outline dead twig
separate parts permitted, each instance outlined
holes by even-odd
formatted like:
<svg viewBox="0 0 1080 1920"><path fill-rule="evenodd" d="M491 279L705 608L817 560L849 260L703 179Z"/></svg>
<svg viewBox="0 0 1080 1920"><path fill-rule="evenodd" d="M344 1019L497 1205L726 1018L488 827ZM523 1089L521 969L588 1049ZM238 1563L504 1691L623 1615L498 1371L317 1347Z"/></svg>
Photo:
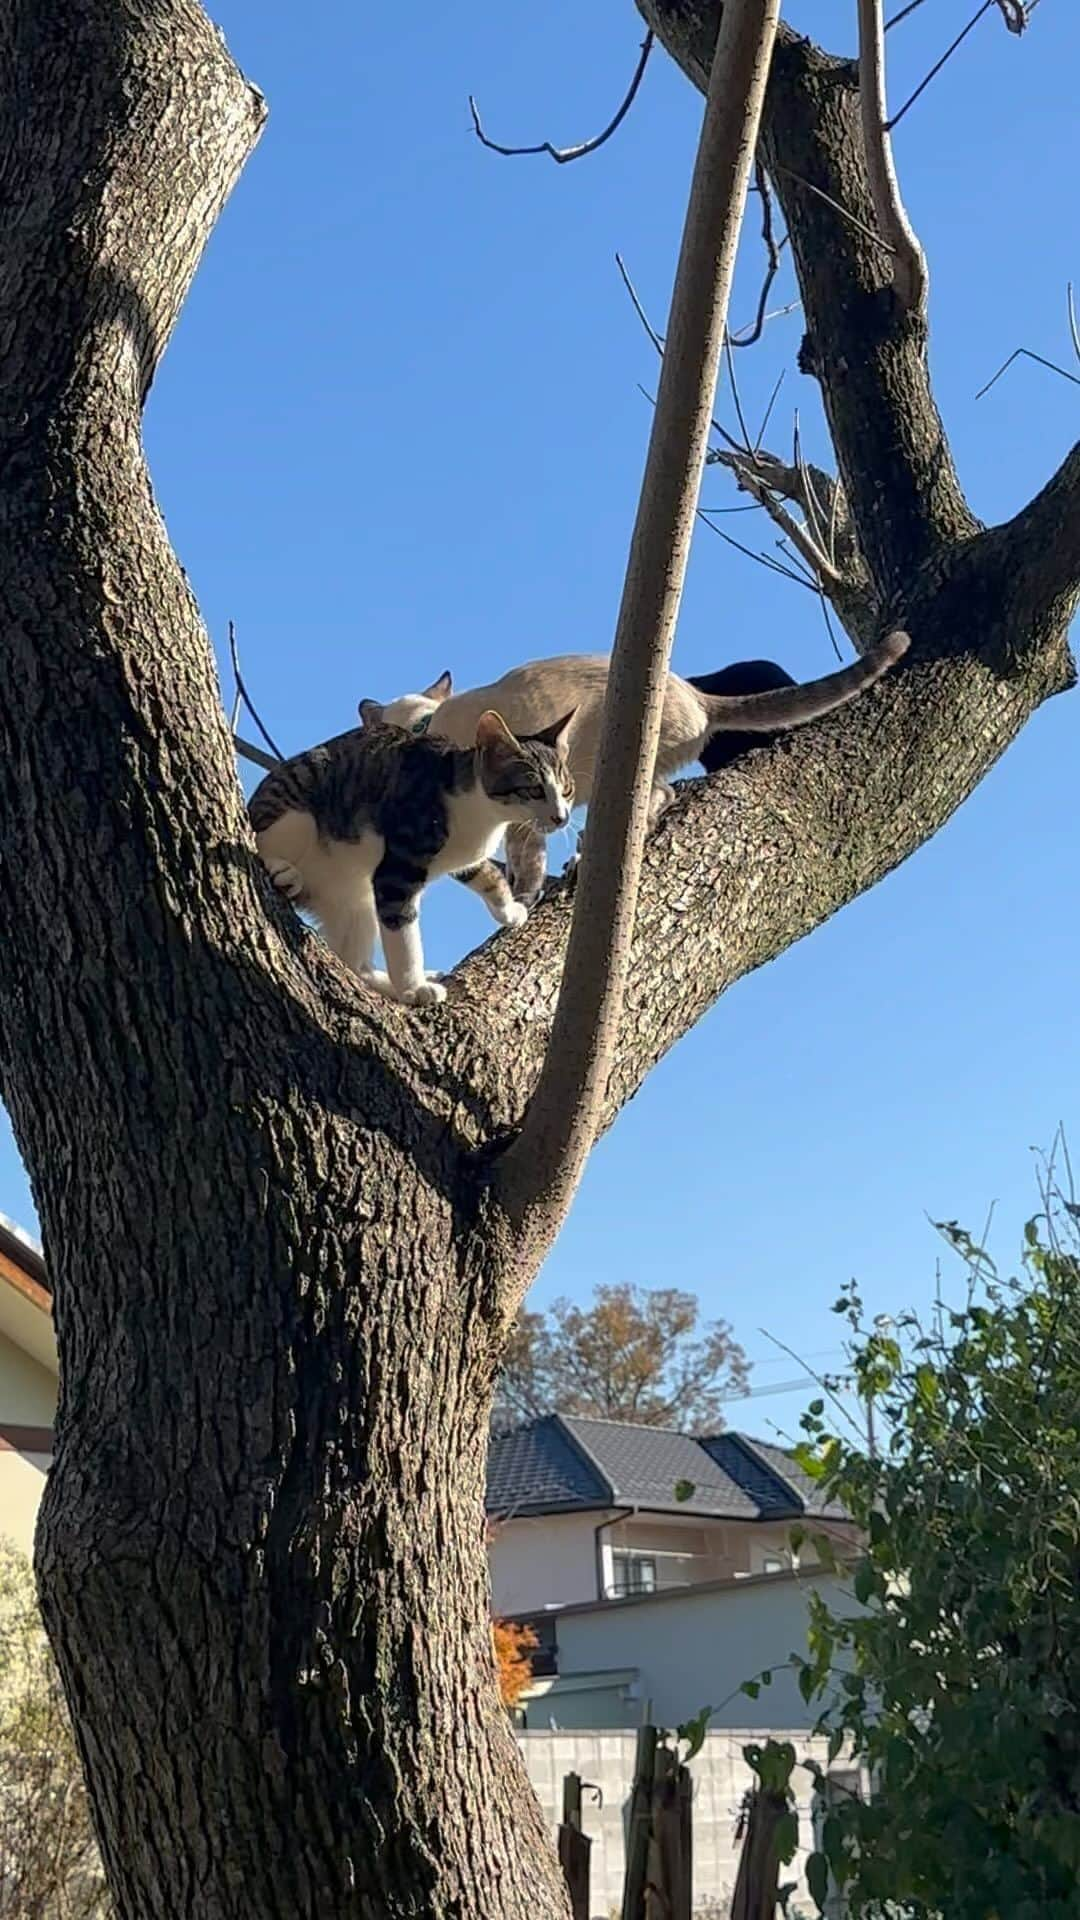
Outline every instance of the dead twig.
<svg viewBox="0 0 1080 1920"><path fill-rule="evenodd" d="M500 155L507 157L547 154L558 164L565 164L597 151L617 130L629 111L640 86L654 44L654 35L650 28L641 44L639 60L629 87L615 115L600 134L575 146L559 148L547 141L531 146L504 146L490 139L483 130L475 98L470 93L469 104L475 133L482 145Z"/></svg>
<svg viewBox="0 0 1080 1920"><path fill-rule="evenodd" d="M885 133L891 133L945 65L983 16L999 0L984 0L982 4L898 111L885 125Z"/></svg>
<svg viewBox="0 0 1080 1920"><path fill-rule="evenodd" d="M1017 358L1026 357L1074 384L1080 385L1080 378L1035 352L1024 347L1020 347L1014 350L993 376L975 395L976 399L983 397L1004 374Z"/></svg>
<svg viewBox="0 0 1080 1920"><path fill-rule="evenodd" d="M247 691L241 672L234 622L230 620L228 624L229 647L236 694L243 702L262 737L278 762L286 758L281 753L263 723ZM233 729L235 738L235 719L237 715L237 701L234 699L234 720ZM274 761L261 761L257 764L275 765ZM251 750L246 757L253 757L259 750Z"/></svg>
<svg viewBox="0 0 1080 1920"><path fill-rule="evenodd" d="M792 169L776 165L777 170L819 198L866 238L890 255L896 252L892 244L821 188Z"/></svg>
<svg viewBox="0 0 1080 1920"><path fill-rule="evenodd" d="M735 455L728 463L735 475L737 485L760 504L786 536L818 581L835 585L842 584L843 577L818 544L807 525L799 524L756 471L756 457L751 453L740 458Z"/></svg>
<svg viewBox="0 0 1080 1920"><path fill-rule="evenodd" d="M877 224L893 250L893 284L898 297L907 309L920 313L925 310L928 278L926 260L904 206L892 153L887 108L883 0L858 0L860 110L867 172Z"/></svg>
<svg viewBox="0 0 1080 1920"><path fill-rule="evenodd" d="M276 759L262 749L244 740L234 733L233 738L234 748L238 756L267 771L273 771L281 764L280 757Z"/></svg>
<svg viewBox="0 0 1080 1920"><path fill-rule="evenodd" d="M699 508L696 514L708 527L724 541L745 556L786 579L816 592L817 588L812 581L790 567L777 562L770 555L752 550L715 524L707 510Z"/></svg>
<svg viewBox="0 0 1080 1920"><path fill-rule="evenodd" d="M785 375L785 369L781 369L774 386L765 410L761 425L755 441L754 450L755 457L759 454L761 447L775 403L780 391Z"/></svg>
<svg viewBox="0 0 1080 1920"><path fill-rule="evenodd" d="M733 346L751 346L760 339L767 317L767 303L769 294L779 268L781 253L788 243L787 234L777 243L774 235L772 198L765 169L758 158L755 162L755 189L758 193L762 203L762 239L766 253L766 270L759 296L756 318L750 327L728 337Z"/></svg>
<svg viewBox="0 0 1080 1920"><path fill-rule="evenodd" d="M885 22L885 32L889 31L900 23L923 4L923 0L909 0L909 4L905 5L900 11Z"/></svg>
<svg viewBox="0 0 1080 1920"><path fill-rule="evenodd" d="M1067 285L1067 302L1069 325L1073 349L1078 361L1080 361L1080 330L1078 326L1074 300L1072 282Z"/></svg>

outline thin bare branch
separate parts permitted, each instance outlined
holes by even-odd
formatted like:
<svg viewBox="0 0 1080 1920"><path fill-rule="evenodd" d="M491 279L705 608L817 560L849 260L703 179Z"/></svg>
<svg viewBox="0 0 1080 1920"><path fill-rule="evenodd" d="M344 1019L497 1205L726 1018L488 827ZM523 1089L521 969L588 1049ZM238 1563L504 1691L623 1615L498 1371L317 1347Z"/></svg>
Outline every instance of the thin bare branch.
<svg viewBox="0 0 1080 1920"><path fill-rule="evenodd" d="M731 344L730 335L725 331L724 342L724 356L727 364L736 416L742 437L742 446L748 454L752 454L752 447L739 393Z"/></svg>
<svg viewBox="0 0 1080 1920"><path fill-rule="evenodd" d="M1080 361L1080 330L1078 326L1072 285L1070 281L1067 287L1067 302L1070 333L1074 352L1078 361Z"/></svg>
<svg viewBox="0 0 1080 1920"><path fill-rule="evenodd" d="M860 109L867 174L878 227L893 249L893 284L898 297L906 308L922 314L926 305L928 280L926 260L904 207L892 153L887 112L883 10L882 0L858 0Z"/></svg>
<svg viewBox="0 0 1080 1920"><path fill-rule="evenodd" d="M285 758L277 747L264 725L247 691L241 672L234 622L230 620L228 624L229 647L236 691L242 700L262 737L278 762Z"/></svg>
<svg viewBox="0 0 1080 1920"><path fill-rule="evenodd" d="M867 239L892 256L895 251L894 246L878 232L870 227L828 193L792 169L782 166L777 168L774 162L774 171L779 171L830 206L837 214Z"/></svg>
<svg viewBox="0 0 1080 1920"><path fill-rule="evenodd" d="M905 5L900 11L885 22L886 33L899 24L923 4L925 0L909 0L909 4Z"/></svg>
<svg viewBox="0 0 1080 1920"><path fill-rule="evenodd" d="M729 336L730 343L741 347L755 344L760 339L767 317L767 303L769 294L779 268L781 251L789 244L786 234L778 244L775 238L773 220L773 204L767 174L759 157L755 162L755 187L760 197L762 206L762 239L766 254L766 270L760 292L756 317L751 327Z"/></svg>
<svg viewBox="0 0 1080 1920"><path fill-rule="evenodd" d="M812 583L790 567L782 565L763 552L756 552L737 540L723 529L715 524L708 511L698 508L698 517L715 533L728 544L745 556L800 586L811 586ZM811 589L817 591L816 586Z"/></svg>
<svg viewBox="0 0 1080 1920"><path fill-rule="evenodd" d="M558 164L565 164L595 152L613 136L629 111L642 81L654 42L653 32L649 30L641 44L639 60L629 87L615 115L600 134L575 146L558 148L546 141L533 146L511 147L498 144L489 138L483 130L475 98L470 93L469 104L475 133L484 146L498 154L507 157L547 154Z"/></svg>
<svg viewBox="0 0 1080 1920"><path fill-rule="evenodd" d="M759 431L755 440L754 449L755 458L759 453L773 410L784 380L786 370L782 368L775 383L765 410Z"/></svg>
<svg viewBox="0 0 1080 1920"><path fill-rule="evenodd" d="M245 741L234 733L233 738L234 748L238 756L267 771L275 770L281 763L280 756L276 759L259 747Z"/></svg>
<svg viewBox="0 0 1080 1920"><path fill-rule="evenodd" d="M983 397L997 382L1018 358L1026 357L1070 382L1080 386L1080 378L1035 352L1023 347L1014 350L991 378L975 395L976 399Z"/></svg>
<svg viewBox="0 0 1080 1920"><path fill-rule="evenodd" d="M983 16L998 0L983 0L982 4L891 120L884 123L887 135L892 132L942 69Z"/></svg>
<svg viewBox="0 0 1080 1920"><path fill-rule="evenodd" d="M495 1168L496 1193L529 1250L528 1273L559 1227L572 1198L603 1115L625 989L652 791L666 676L698 503L737 245L779 13L779 0L727 0L718 33L673 294L665 354L611 662L594 789L564 972L543 1067L520 1131Z"/></svg>
<svg viewBox="0 0 1080 1920"><path fill-rule="evenodd" d="M754 456L750 454L741 460L736 457L729 462L738 485L760 504L783 532L818 579L835 585L841 583L842 576L818 545L807 527L797 522L755 469Z"/></svg>
<svg viewBox="0 0 1080 1920"><path fill-rule="evenodd" d="M648 318L620 253L616 251L615 260L618 270L640 321L657 352L662 358L664 350L663 337L657 333Z"/></svg>

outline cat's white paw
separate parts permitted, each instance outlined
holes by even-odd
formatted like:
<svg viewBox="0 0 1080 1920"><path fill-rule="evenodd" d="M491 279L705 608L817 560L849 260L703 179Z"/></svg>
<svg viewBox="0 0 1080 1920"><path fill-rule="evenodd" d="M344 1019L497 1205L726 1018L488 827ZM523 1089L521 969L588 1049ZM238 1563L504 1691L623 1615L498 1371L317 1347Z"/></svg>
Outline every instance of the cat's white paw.
<svg viewBox="0 0 1080 1920"><path fill-rule="evenodd" d="M502 920L503 927L516 928L524 924L528 917L528 906L522 901L512 900L505 907Z"/></svg>
<svg viewBox="0 0 1080 1920"><path fill-rule="evenodd" d="M385 971L372 967L367 967L359 970L358 976L363 983L377 993L385 997L391 998L395 997L390 977Z"/></svg>
<svg viewBox="0 0 1080 1920"><path fill-rule="evenodd" d="M417 1006L439 1004L447 999L447 988L439 981L429 978L415 986L404 990L400 997L403 1004Z"/></svg>
<svg viewBox="0 0 1080 1920"><path fill-rule="evenodd" d="M279 857L271 856L263 862L274 887L292 901L299 899L304 890L303 876L293 864Z"/></svg>

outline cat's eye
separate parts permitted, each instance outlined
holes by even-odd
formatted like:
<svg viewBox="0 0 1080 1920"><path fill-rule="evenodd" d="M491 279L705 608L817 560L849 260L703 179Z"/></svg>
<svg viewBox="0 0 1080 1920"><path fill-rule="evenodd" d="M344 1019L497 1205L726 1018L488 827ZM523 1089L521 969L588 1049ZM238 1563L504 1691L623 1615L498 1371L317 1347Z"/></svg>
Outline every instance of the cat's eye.
<svg viewBox="0 0 1080 1920"><path fill-rule="evenodd" d="M428 715L413 723L411 731L413 735L422 735L428 730L432 716Z"/></svg>

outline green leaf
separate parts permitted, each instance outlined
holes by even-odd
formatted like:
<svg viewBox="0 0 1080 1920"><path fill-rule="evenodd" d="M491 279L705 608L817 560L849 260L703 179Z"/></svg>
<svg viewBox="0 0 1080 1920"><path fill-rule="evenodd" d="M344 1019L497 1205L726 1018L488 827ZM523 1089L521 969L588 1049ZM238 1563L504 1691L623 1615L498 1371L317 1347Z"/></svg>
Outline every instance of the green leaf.
<svg viewBox="0 0 1080 1920"><path fill-rule="evenodd" d="M824 1912L829 1886L829 1871L827 1859L822 1852L814 1852L808 1858L806 1866L806 1876L808 1889L820 1912Z"/></svg>
<svg viewBox="0 0 1080 1920"><path fill-rule="evenodd" d="M924 1363L917 1367L914 1375L916 1391L920 1402L926 1410L932 1409L938 1399L939 1385L936 1373L930 1365Z"/></svg>
<svg viewBox="0 0 1080 1920"><path fill-rule="evenodd" d="M749 1680L741 1684L740 1691L752 1700L756 1700L759 1696L760 1692L760 1685L758 1681L754 1680Z"/></svg>
<svg viewBox="0 0 1080 1920"><path fill-rule="evenodd" d="M877 1587L877 1578L872 1564L867 1560L862 1560L855 1571L853 1583L855 1597L860 1605L865 1605L874 1594Z"/></svg>
<svg viewBox="0 0 1080 1920"><path fill-rule="evenodd" d="M678 1739L687 1743L687 1751L684 1757L684 1764L693 1759L702 1749L713 1710L711 1706L705 1706L691 1719L681 1724L677 1729Z"/></svg>
<svg viewBox="0 0 1080 1920"><path fill-rule="evenodd" d="M695 1483L684 1478L675 1482L674 1493L676 1501L682 1503L687 1501L693 1497L696 1491Z"/></svg>
<svg viewBox="0 0 1080 1920"><path fill-rule="evenodd" d="M818 1417L822 1415L824 1411L824 1399L817 1398L809 1404L808 1411L813 1416Z"/></svg>
<svg viewBox="0 0 1080 1920"><path fill-rule="evenodd" d="M788 1810L777 1823L774 1836L777 1856L780 1862L785 1865L789 1864L798 1850L798 1816L794 1810Z"/></svg>

